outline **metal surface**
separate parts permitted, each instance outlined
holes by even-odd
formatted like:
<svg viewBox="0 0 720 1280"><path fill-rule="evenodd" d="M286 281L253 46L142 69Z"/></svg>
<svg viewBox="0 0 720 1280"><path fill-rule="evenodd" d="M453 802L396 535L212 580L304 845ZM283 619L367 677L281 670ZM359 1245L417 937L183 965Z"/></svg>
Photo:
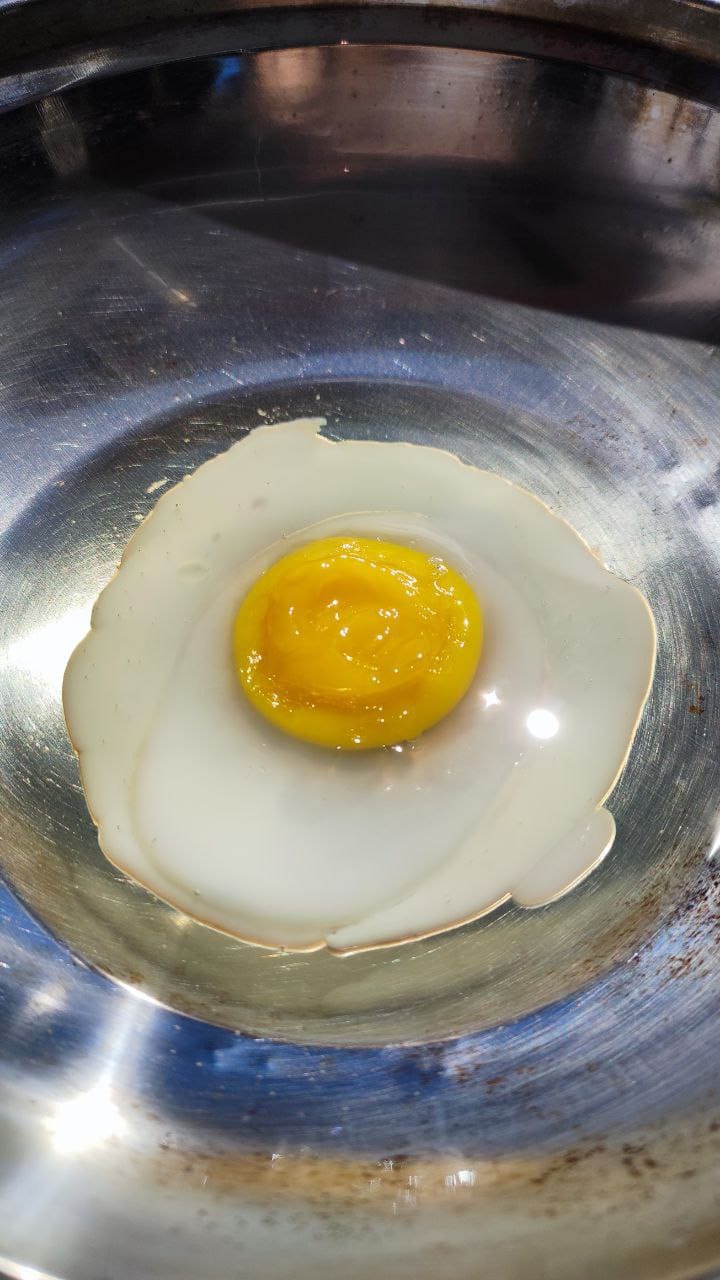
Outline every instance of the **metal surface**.
<svg viewBox="0 0 720 1280"><path fill-rule="evenodd" d="M10 1276L94 1280L369 1277L511 1280L667 1280L710 1273L720 1262L718 1049L720 779L717 690L720 644L720 465L718 329L718 117L705 62L682 64L695 101L662 89L648 53L643 83L571 62L380 44L216 56L127 73L128 57L100 59L104 76L1 117L0 318L0 725L1 826L0 1265ZM260 953L193 924L126 882L100 858L63 727L58 691L65 661L125 541L164 487L262 421L322 413L332 434L437 442L534 489L649 596L659 625L658 681L613 805L620 837L604 867L566 899L536 914L504 908L490 919L421 944L347 959ZM6 105L31 97L38 80L1 79ZM219 50L228 36L203 28Z"/></svg>

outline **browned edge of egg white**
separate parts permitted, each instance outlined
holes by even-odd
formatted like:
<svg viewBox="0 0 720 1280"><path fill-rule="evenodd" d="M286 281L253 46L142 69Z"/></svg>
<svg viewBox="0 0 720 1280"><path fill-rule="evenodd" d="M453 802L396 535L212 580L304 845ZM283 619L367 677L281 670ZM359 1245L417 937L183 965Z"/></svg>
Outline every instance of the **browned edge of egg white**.
<svg viewBox="0 0 720 1280"><path fill-rule="evenodd" d="M599 811L615 788L629 757L653 682L657 648L657 629L653 613L643 593L633 584L615 574L608 566L597 549L593 548L571 523L525 487L498 474L464 461L451 451L430 445L418 445L407 441L337 440L321 434L328 421L322 417L309 417L251 427L245 436L206 460L163 493L129 538L110 578L98 594L91 612L89 631L70 654L63 679L62 704L67 734L78 763L82 782L82 753L75 743L69 726L65 703L65 674L75 654L88 640L95 627L96 606L100 598L120 573L123 565L133 552L138 535L175 491L194 477L199 470L216 464L233 449L241 446L257 431L274 431L280 428L313 426L318 440L332 447L348 444L354 447L385 445L407 449L424 448L443 455L460 467L490 475L523 494L547 513L550 518L564 525L601 567L633 591L642 603L650 623L653 636L653 652L644 693L640 702L626 750L618 767L596 804L594 812ZM309 954L322 950L340 958L373 951L403 946L449 932L484 918L512 899L512 890L479 910L443 925L398 939L390 939L359 946L335 949L324 938L299 946L284 946L237 933L211 919L188 911L170 898L161 896L141 878L129 872L109 854L104 845L101 825L91 807L83 783L83 795L90 817L98 832L98 844L105 859L126 877L157 899L195 922L250 946L282 954ZM581 873L543 903L522 909L533 910L559 900L585 879L595 866Z"/></svg>

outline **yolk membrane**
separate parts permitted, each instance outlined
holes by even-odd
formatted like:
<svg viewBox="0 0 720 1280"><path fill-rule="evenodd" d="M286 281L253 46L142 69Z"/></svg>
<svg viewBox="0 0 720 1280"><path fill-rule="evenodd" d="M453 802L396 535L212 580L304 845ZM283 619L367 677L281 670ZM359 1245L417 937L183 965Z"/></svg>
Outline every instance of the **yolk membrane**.
<svg viewBox="0 0 720 1280"><path fill-rule="evenodd" d="M296 737L321 746L358 750L393 745L416 737L446 716L465 694L475 672L482 647L482 613L470 585L440 558L391 542L348 536L324 538L298 548L269 567L250 588L235 617L233 639L235 667L244 692L259 712L280 729Z"/></svg>

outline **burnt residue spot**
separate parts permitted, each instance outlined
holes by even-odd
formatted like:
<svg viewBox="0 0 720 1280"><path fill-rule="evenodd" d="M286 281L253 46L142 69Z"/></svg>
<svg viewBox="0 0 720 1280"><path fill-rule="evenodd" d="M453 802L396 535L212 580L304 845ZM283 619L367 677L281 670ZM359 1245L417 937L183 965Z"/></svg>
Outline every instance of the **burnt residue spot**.
<svg viewBox="0 0 720 1280"><path fill-rule="evenodd" d="M683 956L671 955L667 961L667 965L670 977L674 979L688 973L693 967L693 957L688 955Z"/></svg>
<svg viewBox="0 0 720 1280"><path fill-rule="evenodd" d="M394 1067L394 1071L402 1078L406 1088L410 1092L417 1088L424 1089L441 1077L446 1067L446 1050L442 1044L428 1044L410 1048L406 1057Z"/></svg>
<svg viewBox="0 0 720 1280"><path fill-rule="evenodd" d="M595 940L592 953L583 961L583 969L590 974L596 973L599 965L606 967L609 961L622 957L630 965L640 964L639 944L652 937L658 920L669 906L669 887L659 884L651 887L635 904L630 906L626 915L617 920L609 921L607 927L601 931Z"/></svg>
<svg viewBox="0 0 720 1280"><path fill-rule="evenodd" d="M543 1186L549 1181L567 1171L606 1152L607 1148L602 1142L585 1148L572 1148L559 1155L540 1173L529 1180L534 1186Z"/></svg>
<svg viewBox="0 0 720 1280"><path fill-rule="evenodd" d="M446 1067L447 1073L460 1084L470 1084L482 1076L488 1065L481 1061L449 1061ZM482 1080L482 1084L487 1090L491 1091L504 1085L510 1085L515 1078L532 1075L536 1068L532 1064L522 1063L513 1066L504 1072L495 1074Z"/></svg>
<svg viewBox="0 0 720 1280"><path fill-rule="evenodd" d="M701 690L701 686L695 681L686 681L687 692L691 695L691 700L688 709L691 714L698 715L704 714L706 699L705 695Z"/></svg>
<svg viewBox="0 0 720 1280"><path fill-rule="evenodd" d="M646 1171L657 1167L657 1163L652 1157L648 1156L645 1146L641 1144L624 1143L621 1149L621 1163L632 1178L640 1179Z"/></svg>

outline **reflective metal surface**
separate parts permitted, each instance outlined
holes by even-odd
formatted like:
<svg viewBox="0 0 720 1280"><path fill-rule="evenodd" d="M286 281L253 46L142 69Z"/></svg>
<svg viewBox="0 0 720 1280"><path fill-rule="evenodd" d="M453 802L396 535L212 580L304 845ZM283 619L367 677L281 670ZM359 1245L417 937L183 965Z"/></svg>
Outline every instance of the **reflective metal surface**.
<svg viewBox="0 0 720 1280"><path fill-rule="evenodd" d="M34 71L0 79L8 111L1 119L0 318L0 685L2 1089L0 1093L0 1266L15 1277L54 1275L67 1280L260 1277L487 1277L496 1280L700 1277L720 1263L718 1049L720 773L716 687L720 662L720 464L718 330L718 119L706 60L681 64L688 98L658 87L658 64L647 54L643 82L580 64L470 50L353 45L226 54L227 34L204 26L202 58L127 71L128 50L92 81L75 62L66 93L32 102ZM197 926L123 880L99 855L63 726L58 694L64 664L125 541L162 489L261 421L322 413L332 434L438 443L528 486L574 524L651 601L659 626L658 680L613 806L619 839L604 867L566 899L536 914L505 908L486 921L420 944L352 958L267 955Z"/></svg>

